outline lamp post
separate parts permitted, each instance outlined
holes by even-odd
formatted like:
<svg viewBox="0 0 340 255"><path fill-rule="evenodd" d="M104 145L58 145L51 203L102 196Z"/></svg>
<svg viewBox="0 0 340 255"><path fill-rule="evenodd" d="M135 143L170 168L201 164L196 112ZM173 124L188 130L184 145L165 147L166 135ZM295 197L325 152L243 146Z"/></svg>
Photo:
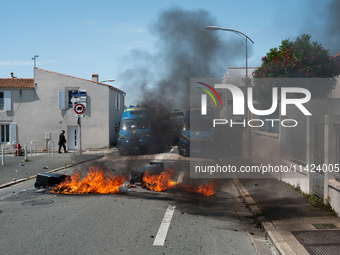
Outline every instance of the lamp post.
<svg viewBox="0 0 340 255"><path fill-rule="evenodd" d="M116 80L114 79L110 79L101 81L100 80L101 84L103 82L114 82Z"/></svg>
<svg viewBox="0 0 340 255"><path fill-rule="evenodd" d="M236 30L230 29L226 29L216 26L207 26L204 28L211 30L218 30L229 31L234 33L240 36L245 40L246 46L246 78L248 78L248 74L247 70L248 66L247 61L247 42L248 38L254 45L254 43L248 36L241 32Z"/></svg>

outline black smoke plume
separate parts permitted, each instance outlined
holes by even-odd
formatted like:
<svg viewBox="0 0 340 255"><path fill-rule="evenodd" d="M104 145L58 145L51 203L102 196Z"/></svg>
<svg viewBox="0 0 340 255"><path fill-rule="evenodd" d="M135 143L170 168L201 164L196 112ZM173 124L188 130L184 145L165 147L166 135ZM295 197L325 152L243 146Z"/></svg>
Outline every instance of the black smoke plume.
<svg viewBox="0 0 340 255"><path fill-rule="evenodd" d="M300 30L300 34L312 34L312 41L316 41L322 44L325 49L329 50L330 55L335 55L340 53L340 0L333 0L329 2L323 2L312 0L307 4L311 6L306 10L301 19L304 21ZM299 35L296 35L295 38L289 38L293 40Z"/></svg>
<svg viewBox="0 0 340 255"><path fill-rule="evenodd" d="M327 41L326 43L330 50L330 53L334 55L340 53L340 5L340 1L338 0L334 0L330 5L328 9L329 11L328 20L325 31L324 36L324 37Z"/></svg>
<svg viewBox="0 0 340 255"><path fill-rule="evenodd" d="M155 53L150 53L140 50L132 50L129 55L123 58L122 63L129 65L118 76L121 86L127 93L127 99L131 98L139 98L134 104L145 104L151 107L161 107L170 111L176 108L184 110L189 106L189 90L190 78L210 78L223 77L228 67L237 62L243 63L245 51L244 48L245 42L235 34L228 32L206 30L204 26L218 25L218 23L208 11L202 10L191 11L182 9L178 7L174 7L161 12L158 16L149 26L149 30L157 39L155 46ZM223 27L228 27L228 24L223 24Z"/></svg>

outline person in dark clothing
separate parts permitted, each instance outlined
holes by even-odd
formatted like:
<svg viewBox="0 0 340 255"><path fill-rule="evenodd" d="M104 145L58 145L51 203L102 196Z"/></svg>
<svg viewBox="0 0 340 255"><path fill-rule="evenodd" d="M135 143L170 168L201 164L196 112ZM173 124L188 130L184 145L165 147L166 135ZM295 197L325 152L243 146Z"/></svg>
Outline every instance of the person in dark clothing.
<svg viewBox="0 0 340 255"><path fill-rule="evenodd" d="M58 145L59 143L59 148L58 153L61 153L61 147L65 148L64 149L64 151L65 153L69 151L66 151L66 150L65 142L66 144L65 134L64 136L65 132L63 129L62 132L59 137L59 141Z"/></svg>

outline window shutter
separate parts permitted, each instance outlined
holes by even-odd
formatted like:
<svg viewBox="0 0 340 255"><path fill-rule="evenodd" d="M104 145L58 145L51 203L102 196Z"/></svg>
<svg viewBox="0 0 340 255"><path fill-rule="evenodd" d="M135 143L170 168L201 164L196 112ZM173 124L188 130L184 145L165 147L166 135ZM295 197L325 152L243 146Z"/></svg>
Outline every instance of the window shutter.
<svg viewBox="0 0 340 255"><path fill-rule="evenodd" d="M4 110L7 111L11 111L11 91L4 91Z"/></svg>
<svg viewBox="0 0 340 255"><path fill-rule="evenodd" d="M66 109L66 93L65 89L59 89L58 99L59 109Z"/></svg>
<svg viewBox="0 0 340 255"><path fill-rule="evenodd" d="M10 141L11 143L16 142L17 142L17 125L15 123L11 123L10 126L10 139L11 137Z"/></svg>
<svg viewBox="0 0 340 255"><path fill-rule="evenodd" d="M127 95L123 94L122 93L123 99L123 103L122 101L123 108L124 110L125 102L125 96Z"/></svg>
<svg viewBox="0 0 340 255"><path fill-rule="evenodd" d="M120 110L121 98L121 96L119 92L118 94L118 112Z"/></svg>
<svg viewBox="0 0 340 255"><path fill-rule="evenodd" d="M116 97L115 104L115 109L118 110L118 92L115 93Z"/></svg>

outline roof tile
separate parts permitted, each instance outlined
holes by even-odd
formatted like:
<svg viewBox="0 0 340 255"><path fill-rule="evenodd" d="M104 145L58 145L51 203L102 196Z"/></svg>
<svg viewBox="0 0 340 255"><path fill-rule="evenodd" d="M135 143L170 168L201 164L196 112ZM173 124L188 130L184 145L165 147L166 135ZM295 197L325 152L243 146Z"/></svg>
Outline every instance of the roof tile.
<svg viewBox="0 0 340 255"><path fill-rule="evenodd" d="M0 88L34 88L34 79L32 78L0 78Z"/></svg>
<svg viewBox="0 0 340 255"><path fill-rule="evenodd" d="M338 54L337 54L333 56L329 57L332 59L338 59L340 55L340 53Z"/></svg>

